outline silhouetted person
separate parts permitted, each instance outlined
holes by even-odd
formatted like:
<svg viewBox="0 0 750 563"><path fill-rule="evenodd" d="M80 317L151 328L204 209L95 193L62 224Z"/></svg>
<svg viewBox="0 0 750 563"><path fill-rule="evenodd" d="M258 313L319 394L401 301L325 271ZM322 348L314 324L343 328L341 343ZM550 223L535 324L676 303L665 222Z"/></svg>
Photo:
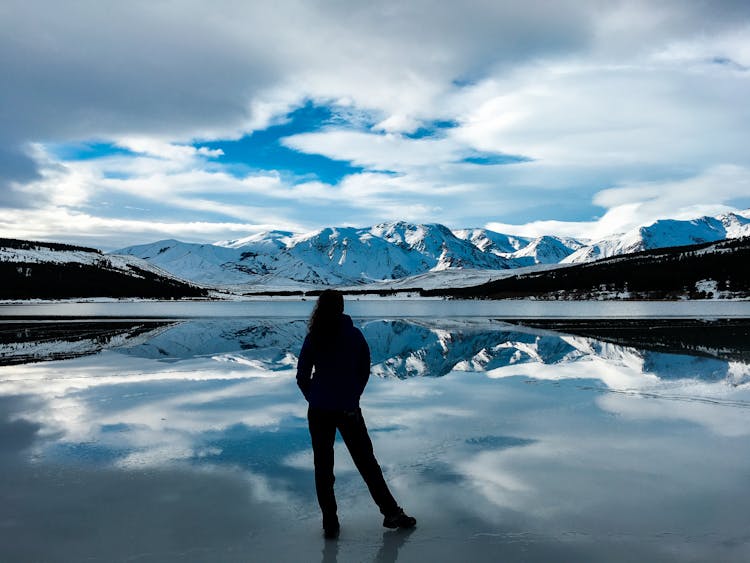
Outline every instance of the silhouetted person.
<svg viewBox="0 0 750 563"><path fill-rule="evenodd" d="M297 369L297 383L309 404L308 419L314 457L316 491L323 518L324 535L330 539L339 535L339 525L334 489L334 445L336 430L338 430L384 519L383 526L390 528L410 528L416 526L416 520L404 513L390 493L376 458L359 405L359 400L369 378L370 368L370 354L368 345L361 331L353 326L351 318L343 313L344 303L342 294L334 290L326 290L320 295L310 319L309 330L300 353Z"/></svg>

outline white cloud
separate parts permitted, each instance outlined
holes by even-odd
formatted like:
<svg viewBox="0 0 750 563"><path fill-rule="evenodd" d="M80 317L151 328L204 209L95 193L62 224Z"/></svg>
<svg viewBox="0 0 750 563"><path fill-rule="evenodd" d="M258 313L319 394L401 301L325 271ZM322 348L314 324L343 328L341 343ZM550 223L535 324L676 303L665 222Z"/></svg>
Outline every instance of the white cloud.
<svg viewBox="0 0 750 563"><path fill-rule="evenodd" d="M497 75L451 94L448 106L459 126L445 131L442 138L413 139L391 132L390 123L407 122L402 114L394 114L373 128L385 130L385 134L335 130L291 136L284 143L299 150L348 161L373 170L395 170L402 175L401 185L432 186L434 191L460 185L459 192L471 191L489 218L495 208L500 216L533 215L534 206L563 204L592 210L584 215L603 214L598 221L537 220L514 226L505 221L488 221L490 228L535 235L553 233L575 236L599 237L665 217L684 218L733 210L732 201L750 196L743 170L750 166L744 140L750 130L750 110L744 100L750 97L750 73L707 56L712 51L732 61L742 61L750 45L739 32L713 41L697 40L702 54L686 66L682 57L665 56L677 43L652 40L628 58L624 52L609 60L600 53L591 59L540 60ZM511 166L476 167L455 164L475 151L521 155L534 160ZM636 16L632 7L602 26L626 26ZM452 216L443 222L461 222L458 201ZM665 13L658 13L650 25L664 24ZM625 200L617 204L614 193ZM414 129L413 122L403 128Z"/></svg>
<svg viewBox="0 0 750 563"><path fill-rule="evenodd" d="M125 219L105 217L59 208L26 210L7 210L0 219L0 229L6 237L34 240L61 240L85 244L108 250L159 239L176 238L189 242L235 238L240 235L278 228L278 223L264 223L201 221L158 221L145 217L141 219Z"/></svg>
<svg viewBox="0 0 750 563"><path fill-rule="evenodd" d="M539 236L550 233L580 238L599 239L611 234L623 232L652 223L659 219L672 219L685 220L707 215L717 215L733 211L734 207L729 204L732 200L750 195L750 169L735 166L725 165L712 168L697 176L678 181L636 183L600 191L594 197L594 202L608 209L602 217L594 221L567 222L557 221L536 221L521 225L491 222L486 225L491 230L525 236Z"/></svg>
<svg viewBox="0 0 750 563"><path fill-rule="evenodd" d="M672 62L680 64L692 64L699 68L709 62L727 65L728 70L738 72L746 71L750 65L750 40L748 36L750 29L746 22L740 22L739 28L717 35L710 35L702 34L689 40L677 40L666 45L664 49L654 54L655 60Z"/></svg>
<svg viewBox="0 0 750 563"><path fill-rule="evenodd" d="M192 161L199 157L214 158L224 155L221 149L212 150L206 147L197 148L191 145L184 145L178 144L152 137L126 137L118 139L116 144L121 147L137 153L175 161Z"/></svg>
<svg viewBox="0 0 750 563"><path fill-rule="evenodd" d="M649 221L664 210L673 215L732 209L735 200L749 197L744 172L750 165L745 145L750 127L750 39L750 10L744 2L662 2L658 6L638 0L613 3L565 0L550 8L547 2L475 2L469 6L422 0L388 6L363 2L317 4L297 1L207 4L190 1L179 5L127 2L102 13L83 3L10 3L0 22L0 72L7 78L0 94L0 107L11 108L0 121L0 205L6 205L4 234L34 231L41 237L58 236L55 221L27 226L12 222L14 216L37 222L56 213L89 217L82 225L115 224L108 216L135 225L123 212L125 206L161 209L143 218L142 224L240 224L309 227L402 218L467 226L482 223L515 226L515 232L602 233ZM284 120L289 111L310 98L321 104L338 104L343 121L362 126L362 114L377 124L368 132L333 129L291 136L284 142L297 150L352 162L368 169L333 186L315 182L287 186L274 171L237 179L222 168L220 151L193 148L192 139L233 138ZM57 163L36 153L32 161L19 149L31 142L64 142L93 139L113 142L136 153L97 161ZM477 151L521 155L535 160L509 166L475 166L459 162ZM457 122L439 138L411 139L402 135L434 120ZM103 198L116 195L130 200L105 212L97 208ZM374 173L380 170L395 170L396 176Z"/></svg>
<svg viewBox="0 0 750 563"><path fill-rule="evenodd" d="M731 165L723 165L711 168L701 175L674 182L652 182L633 184L601 191L595 196L594 201L604 207L613 207L637 201L650 208L653 216L663 216L671 207L677 214L686 207L690 208L700 205L714 205L750 194L750 169ZM707 194L710 194L710 203L707 203Z"/></svg>
<svg viewBox="0 0 750 563"><path fill-rule="evenodd" d="M451 162L461 158L461 146L447 139L411 139L394 133L378 134L341 130L333 130L315 133L304 133L288 137L283 140L285 145L303 152L319 154L335 159L349 161L354 164L376 170L407 171L414 167L432 166Z"/></svg>
<svg viewBox="0 0 750 563"><path fill-rule="evenodd" d="M620 172L624 168L633 175L642 170L651 172L654 166L666 169L684 167L700 168L710 165L747 162L747 155L740 142L750 127L750 111L742 101L750 95L750 75L725 69L723 65L707 64L698 71L683 68L678 64L656 64L633 60L629 65L537 65L521 69L516 76L479 85L479 96L483 101L461 119L461 126L453 133L458 139L480 150L522 154L550 165L565 165L583 168L595 167Z"/></svg>

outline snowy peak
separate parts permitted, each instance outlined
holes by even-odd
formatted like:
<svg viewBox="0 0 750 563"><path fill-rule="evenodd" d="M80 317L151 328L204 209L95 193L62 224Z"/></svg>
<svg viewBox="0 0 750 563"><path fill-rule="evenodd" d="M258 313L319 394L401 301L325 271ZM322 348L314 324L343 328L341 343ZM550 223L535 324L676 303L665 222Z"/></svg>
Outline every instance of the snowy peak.
<svg viewBox="0 0 750 563"><path fill-rule="evenodd" d="M215 242L213 246L219 246L229 248L243 248L248 247L254 249L260 247L260 248L269 249L273 248L280 249L288 247L289 241L294 234L287 231L274 230L270 231L266 231L238 239L219 241Z"/></svg>
<svg viewBox="0 0 750 563"><path fill-rule="evenodd" d="M369 233L365 230L348 227L341 228L328 228L292 239L292 244L288 253L309 265L331 273L341 280L348 283L386 279L397 279L414 270L423 271L429 268L418 256L411 255L404 249L393 245L384 240Z"/></svg>
<svg viewBox="0 0 750 563"><path fill-rule="evenodd" d="M501 256L514 253L529 244L532 239L499 233L483 229L474 228L476 229L462 229L453 231L454 235L463 240L470 242L481 251Z"/></svg>
<svg viewBox="0 0 750 563"><path fill-rule="evenodd" d="M390 243L406 250L418 252L427 258L437 260L443 253L444 247L453 243L453 239L458 240L448 228L438 224L411 224L403 222L385 223L373 227L368 231L373 235L379 237Z"/></svg>
<svg viewBox="0 0 750 563"><path fill-rule="evenodd" d="M508 266L503 261L483 253L471 244L457 238L447 227L437 224L412 224L404 222L380 224L369 228L357 229L349 227L339 228L329 228L292 239L291 254L322 266L329 265L344 270L343 275L354 280L364 278L368 280L395 279L432 270L467 267L482 268L503 268Z"/></svg>
<svg viewBox="0 0 750 563"><path fill-rule="evenodd" d="M642 227L638 230L642 241L643 250L668 246L680 246L712 242L726 238L726 229L719 219L712 217L702 217L691 221L665 220L659 220L648 226Z"/></svg>
<svg viewBox="0 0 750 563"><path fill-rule="evenodd" d="M581 242L574 239L566 239L550 236L542 236L531 241L528 245L513 253L509 257L514 259L514 261L520 265L549 264L555 264L560 262L573 253L584 246ZM530 263L524 263L524 259Z"/></svg>
<svg viewBox="0 0 750 563"><path fill-rule="evenodd" d="M741 214L735 213L729 213L718 217L724 227L726 234L726 238L738 238L744 236L750 236L750 209Z"/></svg>

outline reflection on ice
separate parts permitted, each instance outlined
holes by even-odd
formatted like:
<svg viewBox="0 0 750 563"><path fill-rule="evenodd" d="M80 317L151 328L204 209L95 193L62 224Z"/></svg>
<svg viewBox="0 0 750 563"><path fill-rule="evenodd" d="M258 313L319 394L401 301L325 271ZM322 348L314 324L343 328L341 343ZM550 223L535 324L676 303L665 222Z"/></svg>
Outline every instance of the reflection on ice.
<svg viewBox="0 0 750 563"><path fill-rule="evenodd" d="M229 561L321 561L688 560L746 561L750 555L745 519L750 503L746 485L750 466L750 374L744 333L736 322L729 332L740 336L717 342L709 332L721 326L681 328L682 341L668 331L612 330L589 326L524 327L491 320L396 319L359 321L372 349L373 374L363 402L375 449L397 497L420 519L413 534L386 533L348 454L337 445L336 458L342 534L339 543L322 541L312 478L312 463L303 402L293 379L296 357L307 327L304 320L233 318L141 325L91 328L39 326L24 334L4 333L0 353L10 356L20 348L34 363L8 362L0 374L0 561L113 559Z"/></svg>
<svg viewBox="0 0 750 563"><path fill-rule="evenodd" d="M555 332L499 322L413 319L409 320L367 320L359 323L370 345L374 375L384 377L441 377L455 370L487 372L499 376L505 368L527 364L559 365L596 360L637 373L656 376L659 380L676 379L727 380L736 384L743 383L748 375L750 331L735 320L728 329L725 324L679 328L679 340L671 328L658 332L649 327L648 339L634 330L616 332L610 327L577 327L568 323L547 323L565 332ZM227 368L254 368L259 371L276 372L293 368L307 328L305 320L255 319L251 321L221 319L174 322L50 323L0 326L0 360L9 364L83 356L109 349L132 357L184 365L184 361L208 358L227 364ZM725 338L720 342L699 346L690 340L703 338L710 342L712 336Z"/></svg>
<svg viewBox="0 0 750 563"><path fill-rule="evenodd" d="M96 321L90 322L0 323L0 366L28 363L38 361L62 360L97 353L106 348L121 347L132 344L141 336L153 337L160 327L168 326L173 323L154 321Z"/></svg>

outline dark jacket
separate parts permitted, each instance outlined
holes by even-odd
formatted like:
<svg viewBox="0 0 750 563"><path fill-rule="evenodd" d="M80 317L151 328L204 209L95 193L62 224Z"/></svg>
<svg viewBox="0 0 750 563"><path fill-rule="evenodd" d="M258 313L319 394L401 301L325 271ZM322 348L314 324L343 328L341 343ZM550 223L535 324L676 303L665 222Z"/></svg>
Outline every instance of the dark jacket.
<svg viewBox="0 0 750 563"><path fill-rule="evenodd" d="M370 370L370 353L368 345L361 331L353 325L351 318L342 313L339 336L323 350L316 349L309 334L305 338L300 354L297 367L297 383L311 407L330 410L353 410L359 408L359 399L368 381Z"/></svg>

